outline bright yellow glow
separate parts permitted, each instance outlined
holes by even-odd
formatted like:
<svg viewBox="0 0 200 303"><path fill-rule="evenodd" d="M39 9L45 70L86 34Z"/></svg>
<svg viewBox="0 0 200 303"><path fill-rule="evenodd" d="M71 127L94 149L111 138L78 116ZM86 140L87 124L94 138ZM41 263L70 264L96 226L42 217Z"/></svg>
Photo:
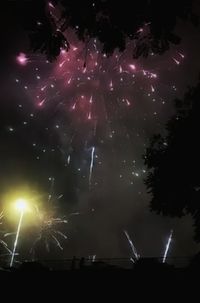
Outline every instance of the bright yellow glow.
<svg viewBox="0 0 200 303"><path fill-rule="evenodd" d="M45 199L42 197L46 197L45 194L41 193L34 189L31 189L27 186L22 186L17 188L12 188L3 195L1 201L2 199L2 206L4 213L4 217L13 225L13 229L17 225L21 214L24 213L23 222L23 229L29 227L38 225L38 214L37 207L40 215L44 207L44 203Z"/></svg>
<svg viewBox="0 0 200 303"><path fill-rule="evenodd" d="M16 200L15 205L16 209L22 212L23 210L23 213L26 209L27 211L27 200L23 199L24 198L20 198Z"/></svg>

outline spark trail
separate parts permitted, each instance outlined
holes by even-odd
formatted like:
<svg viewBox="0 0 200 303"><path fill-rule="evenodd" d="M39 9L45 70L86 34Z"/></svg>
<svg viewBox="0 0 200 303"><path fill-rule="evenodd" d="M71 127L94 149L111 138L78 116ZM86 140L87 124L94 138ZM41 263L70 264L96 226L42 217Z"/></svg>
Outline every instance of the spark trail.
<svg viewBox="0 0 200 303"><path fill-rule="evenodd" d="M136 249L127 231L125 230L124 229L124 233L128 241L134 256L137 261L140 257L136 250ZM131 259L133 259L132 257Z"/></svg>
<svg viewBox="0 0 200 303"><path fill-rule="evenodd" d="M89 173L89 188L91 185L92 174L93 170L94 160L95 147L92 147L91 156L90 168Z"/></svg>
<svg viewBox="0 0 200 303"><path fill-rule="evenodd" d="M168 240L166 246L163 258L162 263L165 263L166 261L167 256L169 249L172 239L173 234L173 230L171 230Z"/></svg>
<svg viewBox="0 0 200 303"><path fill-rule="evenodd" d="M23 217L24 213L23 209L21 212L19 221L17 231L15 240L14 245L13 251L12 254L10 263L10 267L12 267L13 266L14 258L18 242L18 240L21 228Z"/></svg>
<svg viewBox="0 0 200 303"><path fill-rule="evenodd" d="M0 243L6 250L11 256L12 252L10 249L9 249L7 244L4 240L0 239ZM3 210L0 214L0 226L2 223L2 221L1 221L4 216ZM5 238L5 233L4 236Z"/></svg>

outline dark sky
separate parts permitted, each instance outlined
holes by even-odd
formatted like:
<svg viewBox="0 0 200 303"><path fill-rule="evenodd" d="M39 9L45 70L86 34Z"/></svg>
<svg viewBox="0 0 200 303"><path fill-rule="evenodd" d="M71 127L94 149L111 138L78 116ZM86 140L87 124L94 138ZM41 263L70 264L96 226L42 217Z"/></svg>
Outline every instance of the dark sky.
<svg viewBox="0 0 200 303"><path fill-rule="evenodd" d="M26 186L35 197L42 195L42 203L47 210L54 208L54 217L65 216L70 220L62 229L68 237L68 241L61 239L64 251L53 248L54 257L63 257L96 255L100 257L131 257L131 250L122 230L128 231L140 255L145 256L162 256L167 237L173 227L174 233L170 256L190 256L199 248L192 240L192 222L189 217L179 220L174 220L155 215L148 210L150 198L143 183L146 173L142 158L150 136L156 132L163 133L165 123L173 112L173 100L183 95L189 85L197 83L200 66L199 56L200 50L199 31L188 24L179 23L177 30L182 38L182 43L161 56L152 54L148 59L133 60L131 56L131 45L127 44L127 51L123 54L116 53L110 58L104 58L98 41L91 40L88 46L86 70L84 68L85 46L77 40L71 31L67 35L73 47L68 53L64 53L53 63L46 62L46 58L40 54L32 54L28 47L28 38L16 21L13 13L11 18L9 9L5 9L1 18L1 51L0 87L1 91L0 116L0 137L1 141L0 156L1 161L0 178L0 194L3 208L5 193ZM34 243L34 232L24 228L21 244L31 234ZM23 66L17 59L24 57L28 59ZM53 195L48 203L48 193ZM69 216L77 211L79 215ZM90 160L94 155L94 161Z"/></svg>

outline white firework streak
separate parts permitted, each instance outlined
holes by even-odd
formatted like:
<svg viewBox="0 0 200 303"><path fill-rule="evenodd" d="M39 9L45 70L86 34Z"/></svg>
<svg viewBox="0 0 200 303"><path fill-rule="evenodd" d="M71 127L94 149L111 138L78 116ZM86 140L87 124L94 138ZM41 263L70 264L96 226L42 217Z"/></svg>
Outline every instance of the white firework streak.
<svg viewBox="0 0 200 303"><path fill-rule="evenodd" d="M63 246L62 248L61 244L57 238L53 235L51 235L52 237L55 241L58 247L62 250L63 250Z"/></svg>
<svg viewBox="0 0 200 303"><path fill-rule="evenodd" d="M21 213L17 229L16 238L15 238L13 250L10 263L10 267L14 266L13 265L15 254L18 242L18 240L21 228L23 218L24 212L25 211L21 211Z"/></svg>
<svg viewBox="0 0 200 303"><path fill-rule="evenodd" d="M2 244L5 249L6 249L10 256L12 253L12 252L8 247L7 243L4 241L0 239L0 244Z"/></svg>
<svg viewBox="0 0 200 303"><path fill-rule="evenodd" d="M163 257L162 263L165 263L169 249L172 239L173 234L173 230L171 230L168 240L166 246L165 251Z"/></svg>
<svg viewBox="0 0 200 303"><path fill-rule="evenodd" d="M65 235L65 234L58 230L53 231L58 234L64 238L65 239L69 238Z"/></svg>
<svg viewBox="0 0 200 303"><path fill-rule="evenodd" d="M63 196L63 194L60 194L57 198L57 200L61 199Z"/></svg>
<svg viewBox="0 0 200 303"><path fill-rule="evenodd" d="M95 147L92 147L91 156L90 168L89 175L89 186L91 186L91 182L93 169L94 159Z"/></svg>
<svg viewBox="0 0 200 303"><path fill-rule="evenodd" d="M71 160L71 156L69 155L68 154L67 161L68 165L69 165Z"/></svg>
<svg viewBox="0 0 200 303"><path fill-rule="evenodd" d="M11 233L6 233L4 234L4 238L9 236L16 235L16 232L9 232Z"/></svg>
<svg viewBox="0 0 200 303"><path fill-rule="evenodd" d="M0 243L5 249L9 254L10 256L12 253L13 252L9 249L7 244L4 240L0 239ZM4 217L3 210L0 214L0 220ZM4 223L2 221L1 220L0 224ZM6 234L3 234L3 236L4 238Z"/></svg>
<svg viewBox="0 0 200 303"><path fill-rule="evenodd" d="M56 218L53 218L48 221L46 221L48 225L49 224L51 225L56 224L67 224L68 222L66 219L62 218L58 218L60 217Z"/></svg>
<svg viewBox="0 0 200 303"><path fill-rule="evenodd" d="M135 261L133 257L131 257L130 260L131 262L135 263Z"/></svg>
<svg viewBox="0 0 200 303"><path fill-rule="evenodd" d="M125 230L124 229L125 236L126 236L129 243L134 256L137 261L140 257L136 250L136 249L127 231ZM130 259L133 261L133 258Z"/></svg>

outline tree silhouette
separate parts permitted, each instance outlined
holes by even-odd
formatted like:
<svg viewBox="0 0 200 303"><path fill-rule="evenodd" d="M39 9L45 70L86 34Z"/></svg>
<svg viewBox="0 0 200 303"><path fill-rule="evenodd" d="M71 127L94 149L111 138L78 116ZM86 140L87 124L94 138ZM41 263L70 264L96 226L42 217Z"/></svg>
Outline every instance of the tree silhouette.
<svg viewBox="0 0 200 303"><path fill-rule="evenodd" d="M161 54L170 48L170 44L178 44L180 41L180 37L174 33L175 27L178 19L187 20L198 26L199 22L199 18L194 14L193 9L194 0L165 0L161 1L153 0L124 1L106 0L86 0L82 1L78 0L51 0L51 2L43 0L37 1L31 0L27 1L23 0L14 1L18 12L19 22L23 21L24 26L28 30L31 42L31 48L35 51L39 51L46 54L50 61L54 59L60 54L60 48L69 48L66 31L69 28L74 29L80 39L86 42L93 38L98 38L103 47L103 52L110 54L117 48L121 51L125 49L127 38L134 40L133 57L146 56L151 52ZM62 11L60 17L55 17L58 10Z"/></svg>
<svg viewBox="0 0 200 303"><path fill-rule="evenodd" d="M152 195L152 199L150 204L151 210L155 211L160 214L175 217L181 217L187 214L191 215L194 221L195 233L195 237L196 241L200 242L200 155L200 146L199 142L200 128L200 81L197 86L189 89L182 100L175 100L176 108L176 113L169 121L166 126L167 136L156 135L153 137L144 157L145 163L150 171L145 181L148 189Z"/></svg>

